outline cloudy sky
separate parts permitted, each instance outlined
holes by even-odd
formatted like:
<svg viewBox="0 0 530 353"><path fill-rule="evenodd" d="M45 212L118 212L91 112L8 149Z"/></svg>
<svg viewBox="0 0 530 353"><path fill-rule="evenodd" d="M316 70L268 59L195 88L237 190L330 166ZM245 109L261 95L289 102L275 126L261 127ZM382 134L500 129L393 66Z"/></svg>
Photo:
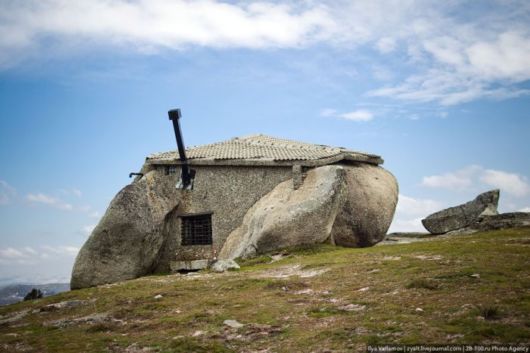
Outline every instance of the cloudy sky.
<svg viewBox="0 0 530 353"><path fill-rule="evenodd" d="M501 188L500 211L530 210L530 24L529 1L406 1L285 1L71 0L0 1L0 246L0 283L68 281L75 255L117 191L129 182L128 173L139 170L147 154L173 149L175 144L166 110L177 107L182 108L185 142L192 146L255 133L344 147L383 155L385 167L397 177L400 185L400 203L391 231L422 230L420 218L441 208L468 201L480 192Z"/></svg>

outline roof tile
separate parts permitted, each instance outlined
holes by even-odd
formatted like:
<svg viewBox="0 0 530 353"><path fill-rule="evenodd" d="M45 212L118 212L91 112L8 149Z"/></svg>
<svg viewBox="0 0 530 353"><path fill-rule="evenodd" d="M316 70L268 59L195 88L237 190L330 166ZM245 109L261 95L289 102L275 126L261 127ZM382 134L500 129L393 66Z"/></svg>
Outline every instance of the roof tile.
<svg viewBox="0 0 530 353"><path fill-rule="evenodd" d="M237 137L226 141L205 145L193 147L186 150L186 154L189 160L196 159L235 160L245 159L248 160L272 160L277 161L314 160L331 157L344 153L349 153L358 155L362 153L347 150L343 148L312 144L289 140L276 138L264 135L254 135L245 137ZM167 151L169 152L156 153L149 156L148 160L152 162L173 160L178 159L178 155L177 151Z"/></svg>

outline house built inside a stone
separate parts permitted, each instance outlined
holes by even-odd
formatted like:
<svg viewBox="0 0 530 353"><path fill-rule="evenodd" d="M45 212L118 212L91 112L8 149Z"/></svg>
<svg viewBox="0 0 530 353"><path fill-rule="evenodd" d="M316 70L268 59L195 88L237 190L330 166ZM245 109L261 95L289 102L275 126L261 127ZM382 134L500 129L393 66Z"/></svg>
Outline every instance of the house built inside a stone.
<svg viewBox="0 0 530 353"><path fill-rule="evenodd" d="M359 247L373 245L384 237L392 219L397 200L397 184L394 177L379 165L384 162L379 156L357 152L345 148L306 143L260 135L235 138L226 141L185 149L178 124L178 114L175 129L180 150L151 154L132 183L123 188L116 196L78 255L72 274L71 288L80 288L134 278L152 273L198 269L244 257L248 257L293 246L327 242L342 246Z"/></svg>

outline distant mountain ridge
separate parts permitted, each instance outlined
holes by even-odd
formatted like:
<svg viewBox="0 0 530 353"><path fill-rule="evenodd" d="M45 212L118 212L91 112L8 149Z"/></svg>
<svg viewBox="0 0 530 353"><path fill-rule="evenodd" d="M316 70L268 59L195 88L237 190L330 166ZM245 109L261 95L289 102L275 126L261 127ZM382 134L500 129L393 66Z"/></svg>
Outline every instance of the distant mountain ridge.
<svg viewBox="0 0 530 353"><path fill-rule="evenodd" d="M6 305L18 302L23 300L25 295L29 292L34 288L41 290L45 297L70 290L70 283L50 283L48 284L17 284L7 285L0 288L0 305Z"/></svg>

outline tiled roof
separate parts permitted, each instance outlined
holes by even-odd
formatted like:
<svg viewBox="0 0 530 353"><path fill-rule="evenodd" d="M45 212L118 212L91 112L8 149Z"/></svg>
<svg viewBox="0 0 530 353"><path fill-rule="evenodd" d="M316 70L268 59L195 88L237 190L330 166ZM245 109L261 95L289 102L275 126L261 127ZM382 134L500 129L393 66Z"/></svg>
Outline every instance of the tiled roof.
<svg viewBox="0 0 530 353"><path fill-rule="evenodd" d="M337 156L341 154L348 154L352 155L379 158L377 156L351 151L343 148L312 144L276 138L264 135L253 135L246 137L237 137L226 141L205 145L190 148L186 150L186 155L189 160L203 159L214 160L258 160L281 161L302 161L317 160ZM150 155L147 160L156 163L156 162L169 161L178 159L178 151L170 151Z"/></svg>

